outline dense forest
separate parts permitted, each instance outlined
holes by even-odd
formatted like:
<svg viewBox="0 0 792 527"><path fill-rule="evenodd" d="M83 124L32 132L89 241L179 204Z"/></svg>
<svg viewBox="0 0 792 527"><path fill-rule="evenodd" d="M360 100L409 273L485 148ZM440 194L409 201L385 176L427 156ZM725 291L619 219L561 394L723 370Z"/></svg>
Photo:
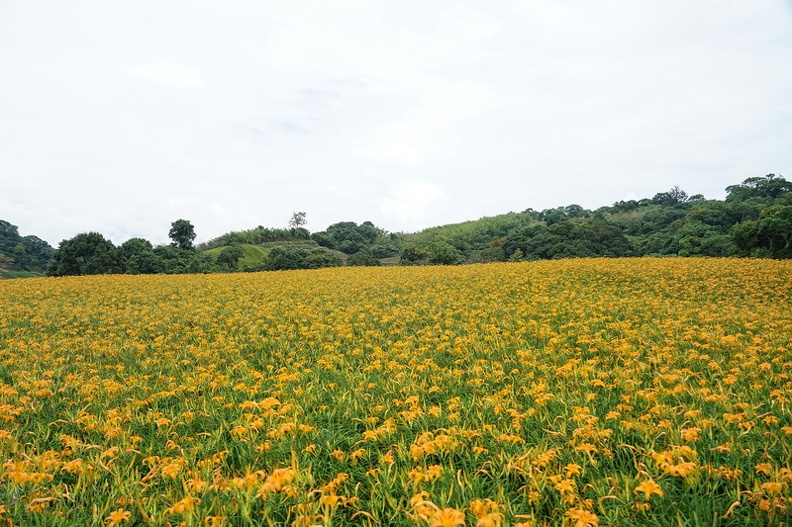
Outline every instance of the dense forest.
<svg viewBox="0 0 792 527"><path fill-rule="evenodd" d="M82 233L61 242L56 250L36 236L20 236L16 226L0 219L0 271L6 277L46 274L53 276L118 273L142 274L161 273L197 273L301 269L348 265L436 265L585 257L668 256L749 257L792 258L792 182L771 173L726 188L726 200L709 200L700 195L690 196L678 186L645 199L622 201L590 211L576 204L540 211L529 209L462 223L435 227L414 233L389 233L368 221L361 224L349 221L335 223L323 231L312 233L305 228L306 213L295 213L286 229L259 227L226 234L195 247L196 234L192 224L183 218L172 223L169 233L172 244L155 246L143 238L133 238L117 246L97 232Z"/></svg>
<svg viewBox="0 0 792 527"><path fill-rule="evenodd" d="M35 276L35 274L44 272L52 258L55 251L47 242L33 235L21 236L16 226L4 220L0 220L0 277L16 277Z"/></svg>

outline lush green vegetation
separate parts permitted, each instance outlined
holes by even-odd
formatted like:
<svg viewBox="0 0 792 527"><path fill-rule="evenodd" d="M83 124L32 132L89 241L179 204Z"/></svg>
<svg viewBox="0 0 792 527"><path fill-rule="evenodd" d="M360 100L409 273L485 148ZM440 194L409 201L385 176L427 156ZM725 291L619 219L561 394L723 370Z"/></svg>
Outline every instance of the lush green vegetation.
<svg viewBox="0 0 792 527"><path fill-rule="evenodd" d="M792 258L792 184L782 177L771 174L726 187L726 200L709 200L700 195L690 196L678 186L642 200L621 201L592 211L575 204L541 211L530 209L460 223L429 228L416 233L390 233L368 221L359 224L348 221L336 223L317 233L306 230L306 212L296 212L285 229L262 227L228 233L194 247L195 231L189 220L179 219L170 226L171 245L155 247L145 239L133 238L118 247L98 233L83 233L62 242L56 251L35 236L21 237L11 223L0 222L0 271L6 277L24 271L61 276L116 273L149 274L200 273L320 268L347 265L369 266L386 265L451 265L469 263L590 257L666 256L751 257Z"/></svg>
<svg viewBox="0 0 792 527"><path fill-rule="evenodd" d="M293 241L304 241L310 239L310 232L306 229L302 228L284 229L272 229L259 226L253 229L241 231L233 231L211 240L205 243L197 245L199 250L207 250L240 244L256 245L274 242Z"/></svg>
<svg viewBox="0 0 792 527"><path fill-rule="evenodd" d="M0 219L0 274L3 278L22 277L43 273L55 250L48 243L33 235L20 236L17 226Z"/></svg>
<svg viewBox="0 0 792 527"><path fill-rule="evenodd" d="M224 264L230 269L248 270L263 266L269 253L269 248L262 245L258 245L242 243L238 245L222 246L206 250L206 253L212 256L219 266Z"/></svg>
<svg viewBox="0 0 792 527"><path fill-rule="evenodd" d="M0 279L19 278L30 278L40 276L39 274L28 271L9 270L5 269L0 269Z"/></svg>
<svg viewBox="0 0 792 527"><path fill-rule="evenodd" d="M404 261L421 263L449 263L449 245L458 251L457 260L468 262L579 257L662 256L748 256L790 258L792 252L792 184L781 177L772 175L750 178L740 184L727 187L728 196L725 200L708 200L699 195L689 196L677 187L648 199L623 201L591 211L575 205L537 212L531 209L476 221L434 228L401 237Z"/></svg>

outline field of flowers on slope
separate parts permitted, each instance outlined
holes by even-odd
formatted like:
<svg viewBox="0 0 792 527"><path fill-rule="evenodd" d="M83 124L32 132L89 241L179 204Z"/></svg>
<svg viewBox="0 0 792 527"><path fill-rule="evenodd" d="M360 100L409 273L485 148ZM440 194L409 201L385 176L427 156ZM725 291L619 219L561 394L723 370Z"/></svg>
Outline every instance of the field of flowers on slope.
<svg viewBox="0 0 792 527"><path fill-rule="evenodd" d="M113 276L5 281L0 286L0 525L359 525L488 526L775 525L792 523L792 262L757 260L658 259L599 259L451 267L369 268L198 276Z"/></svg>

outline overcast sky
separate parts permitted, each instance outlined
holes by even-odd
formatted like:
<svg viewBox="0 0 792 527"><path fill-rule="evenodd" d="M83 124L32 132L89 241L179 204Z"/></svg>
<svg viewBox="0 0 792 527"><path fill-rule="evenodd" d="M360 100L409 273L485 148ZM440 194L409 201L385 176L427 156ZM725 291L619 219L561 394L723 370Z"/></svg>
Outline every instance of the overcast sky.
<svg viewBox="0 0 792 527"><path fill-rule="evenodd" d="M792 3L788 0L538 1L328 0L158 0L112 1L0 0L0 217L54 244L81 232L98 231L119 244L136 235L163 244L173 220L190 219L201 242L232 230L285 226L293 211L307 211L308 229L318 231L337 221L371 221L390 232L406 231L530 208L538 210L575 203L591 209L625 199L649 197L678 185L689 193L722 200L725 186L773 172L792 180Z"/></svg>

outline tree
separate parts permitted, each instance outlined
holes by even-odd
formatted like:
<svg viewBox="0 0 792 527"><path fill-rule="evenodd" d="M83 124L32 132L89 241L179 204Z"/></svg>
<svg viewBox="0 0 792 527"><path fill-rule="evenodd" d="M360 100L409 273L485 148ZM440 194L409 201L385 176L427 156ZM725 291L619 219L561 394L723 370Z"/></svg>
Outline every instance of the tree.
<svg viewBox="0 0 792 527"><path fill-rule="evenodd" d="M26 256L22 263L31 268L44 270L54 253L54 249L45 241L33 235L27 235L22 238L22 244L25 248Z"/></svg>
<svg viewBox="0 0 792 527"><path fill-rule="evenodd" d="M325 232L315 232L310 235L310 238L316 242L320 246L325 247L331 249L338 249L334 239L330 235Z"/></svg>
<svg viewBox="0 0 792 527"><path fill-rule="evenodd" d="M698 221L686 221L672 234L677 248L677 254L681 256L708 256L719 257L728 256L732 250L732 238L722 230L714 226Z"/></svg>
<svg viewBox="0 0 792 527"><path fill-rule="evenodd" d="M177 248L187 250L194 250L193 242L196 237L193 225L187 220L179 219L172 223L169 233L169 237L172 241L171 245Z"/></svg>
<svg viewBox="0 0 792 527"><path fill-rule="evenodd" d="M4 255L4 266L20 270L37 271L44 271L53 255L54 249L48 243L33 235L21 236L18 231L16 226L4 220L0 220L0 254Z"/></svg>
<svg viewBox="0 0 792 527"><path fill-rule="evenodd" d="M668 195L672 198L677 202L684 202L688 201L688 194L678 186L674 186L668 191Z"/></svg>
<svg viewBox="0 0 792 527"><path fill-rule="evenodd" d="M403 248L400 258L400 265L422 265L427 263L428 255L428 247L422 244L412 244L414 245L409 245Z"/></svg>
<svg viewBox="0 0 792 527"><path fill-rule="evenodd" d="M792 183L786 180L782 177L774 174L768 174L767 176L761 177L752 177L745 180L740 185L733 185L726 187L727 194L726 201L744 201L750 198L754 197L775 199L781 197L783 194L792 193Z"/></svg>
<svg viewBox="0 0 792 527"><path fill-rule="evenodd" d="M190 262L195 253L188 251L184 251L177 248L172 245L160 245L153 249L154 254L159 260L162 266L164 274L181 274L189 272Z"/></svg>
<svg viewBox="0 0 792 527"><path fill-rule="evenodd" d="M736 225L731 229L731 234L739 254L743 256L769 256L777 258L792 258L792 206L775 205L762 210L759 219L746 221Z"/></svg>
<svg viewBox="0 0 792 527"><path fill-rule="evenodd" d="M264 267L265 270L284 270L307 269L315 269L327 267L334 267L342 265L341 259L329 250L318 248L308 250L300 249L290 249L277 246L272 248L267 257Z"/></svg>
<svg viewBox="0 0 792 527"><path fill-rule="evenodd" d="M464 254L448 242L444 241L437 241L430 244L428 248L428 262L435 265L456 265L462 263L465 258Z"/></svg>
<svg viewBox="0 0 792 527"><path fill-rule="evenodd" d="M244 251L242 247L236 246L230 246L221 251L217 258L217 264L220 268L225 269L230 271L234 271L238 269L239 260L243 257Z"/></svg>
<svg viewBox="0 0 792 527"><path fill-rule="evenodd" d="M319 248L304 250L304 268L313 269L332 267L337 267L343 264L342 260L333 252Z"/></svg>
<svg viewBox="0 0 792 527"><path fill-rule="evenodd" d="M427 243L419 243L409 245L402 250L400 261L400 265L456 265L462 263L465 259L465 255L459 250L451 244L444 240L437 240Z"/></svg>
<svg viewBox="0 0 792 527"><path fill-rule="evenodd" d="M79 234L69 240L62 241L53 256L48 273L52 276L83 275L106 274L121 273L125 272L125 265L122 253L110 240L106 240L100 233L93 232Z"/></svg>
<svg viewBox="0 0 792 527"><path fill-rule="evenodd" d="M282 247L276 246L271 249L267 257L264 267L267 270L291 270L304 268L304 255L300 251L287 249Z"/></svg>
<svg viewBox="0 0 792 527"><path fill-rule="evenodd" d="M506 237L503 244L504 254L511 259L550 259L580 257L619 257L632 255L634 249L619 227L598 218L579 220L566 220L555 223L547 227L541 224L529 226Z"/></svg>
<svg viewBox="0 0 792 527"><path fill-rule="evenodd" d="M540 218L544 221L547 226L549 226L561 221L565 221L566 217L563 207L560 207L555 209L548 209L541 212Z"/></svg>
<svg viewBox="0 0 792 527"><path fill-rule="evenodd" d="M127 272L134 274L154 274L164 272L164 268L161 258L155 253L152 245L149 241L142 238L131 238L122 244L120 248L126 263Z"/></svg>
<svg viewBox="0 0 792 527"><path fill-rule="evenodd" d="M354 254L363 249L369 250L377 241L385 238L387 233L383 229L376 227L371 221L366 221L359 225L354 222L348 221L331 224L325 231L311 234L311 238L321 246L342 251L347 254Z"/></svg>
<svg viewBox="0 0 792 527"><path fill-rule="evenodd" d="M292 216L288 223L290 229L295 229L300 228L307 224L307 218L306 220L307 212L295 212Z"/></svg>
<svg viewBox="0 0 792 527"><path fill-rule="evenodd" d="M398 241L393 241L387 240L383 242L373 245L368 251L370 255L377 259L384 258L394 257L399 255L400 249Z"/></svg>
<svg viewBox="0 0 792 527"><path fill-rule="evenodd" d="M380 266L382 263L365 249L349 256L347 260L347 265L352 266Z"/></svg>
<svg viewBox="0 0 792 527"><path fill-rule="evenodd" d="M566 217L571 218L580 218L588 216L589 212L581 206L576 204L572 204L564 207L564 213Z"/></svg>
<svg viewBox="0 0 792 527"><path fill-rule="evenodd" d="M686 216L685 221L700 222L715 227L720 228L723 232L727 232L729 228L740 220L739 213L735 209L733 205L720 201L715 200L708 202L702 202L692 207Z"/></svg>
<svg viewBox="0 0 792 527"><path fill-rule="evenodd" d="M194 274L205 274L217 272L217 268L213 257L209 253L185 252L188 256L187 272Z"/></svg>

